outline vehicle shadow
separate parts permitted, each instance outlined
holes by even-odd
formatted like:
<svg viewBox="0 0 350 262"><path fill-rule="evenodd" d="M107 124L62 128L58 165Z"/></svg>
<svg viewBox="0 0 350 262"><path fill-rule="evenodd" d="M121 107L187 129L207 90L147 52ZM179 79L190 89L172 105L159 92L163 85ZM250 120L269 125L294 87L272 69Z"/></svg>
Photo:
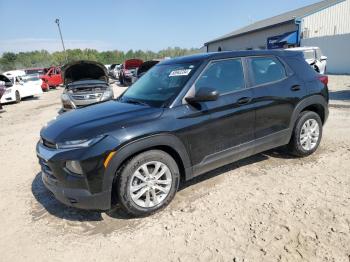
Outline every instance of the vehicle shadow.
<svg viewBox="0 0 350 262"><path fill-rule="evenodd" d="M271 157L274 158L289 159L296 158L288 154L287 154L284 148L279 148L260 153L252 156L229 164L208 172L203 174L188 181L183 181L180 186L179 191L191 186L220 175L227 172L233 171L238 168L250 165L254 163L262 162L267 160Z"/></svg>
<svg viewBox="0 0 350 262"><path fill-rule="evenodd" d="M27 97L21 98L21 102L25 102L29 101L40 100L40 97L38 96L29 96L31 97Z"/></svg>
<svg viewBox="0 0 350 262"><path fill-rule="evenodd" d="M32 183L32 193L36 200L53 216L64 219L74 221L103 221L102 212L98 211L90 211L78 209L73 207L69 207L56 200L52 193L46 189L41 179L41 173L39 172L35 177ZM286 159L293 158L280 149L276 149L255 155L233 163L224 166L196 177L188 181L183 181L180 185L179 191L183 190L188 187L195 185L222 174L251 164L264 161L270 158L281 158ZM125 212L117 205L112 210L105 212L109 217L124 220L124 219L131 220L134 218Z"/></svg>
<svg viewBox="0 0 350 262"><path fill-rule="evenodd" d="M342 90L338 91L329 91L329 94L330 100L350 100L350 90Z"/></svg>

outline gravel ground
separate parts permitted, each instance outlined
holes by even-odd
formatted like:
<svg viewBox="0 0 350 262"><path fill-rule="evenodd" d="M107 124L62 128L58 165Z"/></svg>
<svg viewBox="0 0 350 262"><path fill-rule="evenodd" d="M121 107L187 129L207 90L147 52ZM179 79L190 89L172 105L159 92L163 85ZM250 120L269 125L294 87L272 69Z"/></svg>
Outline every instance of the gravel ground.
<svg viewBox="0 0 350 262"><path fill-rule="evenodd" d="M350 84L350 76L331 76L330 83L332 102L341 105L330 108L330 117L325 127L323 140L319 149L314 155L303 159L292 158L280 151L271 151L248 158L204 175L183 185L172 203L163 211L150 217L139 219L130 219L117 208L107 213L89 212L66 207L55 200L44 187L40 179L40 169L35 153L35 147L41 127L56 115L60 108L60 96L62 89L54 90L32 99L28 99L20 103L4 106L7 112L0 114L0 158L2 179L0 185L0 230L1 234L0 247L1 261L112 261L220 261L350 261L350 110L347 106ZM122 92L123 88L114 86L116 93Z"/></svg>

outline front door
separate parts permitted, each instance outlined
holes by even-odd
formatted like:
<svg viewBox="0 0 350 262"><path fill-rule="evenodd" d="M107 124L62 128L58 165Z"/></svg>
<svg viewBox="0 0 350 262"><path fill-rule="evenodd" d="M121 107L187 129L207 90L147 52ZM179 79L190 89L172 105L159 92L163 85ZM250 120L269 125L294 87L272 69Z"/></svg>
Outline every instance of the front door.
<svg viewBox="0 0 350 262"><path fill-rule="evenodd" d="M219 97L216 101L204 102L194 105L186 105L187 110L183 113L190 115L194 123L197 123L193 128L189 128L187 134L191 157L194 168L194 175L205 172L212 169L226 164L235 160L238 153L240 156L249 155L254 149L243 146L254 139L254 127L255 115L254 108L252 104L252 90L246 88L245 77L242 60L238 58L233 59L217 60L209 63L190 90L190 93L196 92L202 88L211 88L216 89L219 93ZM203 120L198 123L198 119Z"/></svg>

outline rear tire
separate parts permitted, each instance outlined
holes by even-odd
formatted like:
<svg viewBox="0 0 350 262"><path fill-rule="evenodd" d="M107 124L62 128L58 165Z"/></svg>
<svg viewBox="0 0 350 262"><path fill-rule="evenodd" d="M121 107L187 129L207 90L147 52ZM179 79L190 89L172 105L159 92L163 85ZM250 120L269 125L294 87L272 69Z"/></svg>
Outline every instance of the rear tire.
<svg viewBox="0 0 350 262"><path fill-rule="evenodd" d="M179 185L180 177L179 169L175 160L168 154L160 150L150 150L137 155L128 160L119 170L114 192L117 196L117 200L125 211L131 215L137 217L150 215L166 207L174 197L177 191Z"/></svg>
<svg viewBox="0 0 350 262"><path fill-rule="evenodd" d="M21 101L21 97L19 91L16 91L15 94L15 103L20 103Z"/></svg>
<svg viewBox="0 0 350 262"><path fill-rule="evenodd" d="M289 152L290 153L295 156L302 157L310 155L316 151L320 143L322 136L322 122L320 117L317 113L310 111L303 111L299 116L295 124L291 139L287 147Z"/></svg>

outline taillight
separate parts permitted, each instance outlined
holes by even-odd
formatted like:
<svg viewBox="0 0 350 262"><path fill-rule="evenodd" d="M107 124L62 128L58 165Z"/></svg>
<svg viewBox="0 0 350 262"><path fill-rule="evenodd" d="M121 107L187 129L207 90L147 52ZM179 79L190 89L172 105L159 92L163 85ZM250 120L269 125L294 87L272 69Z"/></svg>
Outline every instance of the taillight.
<svg viewBox="0 0 350 262"><path fill-rule="evenodd" d="M328 76L324 75L319 75L318 78L324 85L328 85Z"/></svg>

